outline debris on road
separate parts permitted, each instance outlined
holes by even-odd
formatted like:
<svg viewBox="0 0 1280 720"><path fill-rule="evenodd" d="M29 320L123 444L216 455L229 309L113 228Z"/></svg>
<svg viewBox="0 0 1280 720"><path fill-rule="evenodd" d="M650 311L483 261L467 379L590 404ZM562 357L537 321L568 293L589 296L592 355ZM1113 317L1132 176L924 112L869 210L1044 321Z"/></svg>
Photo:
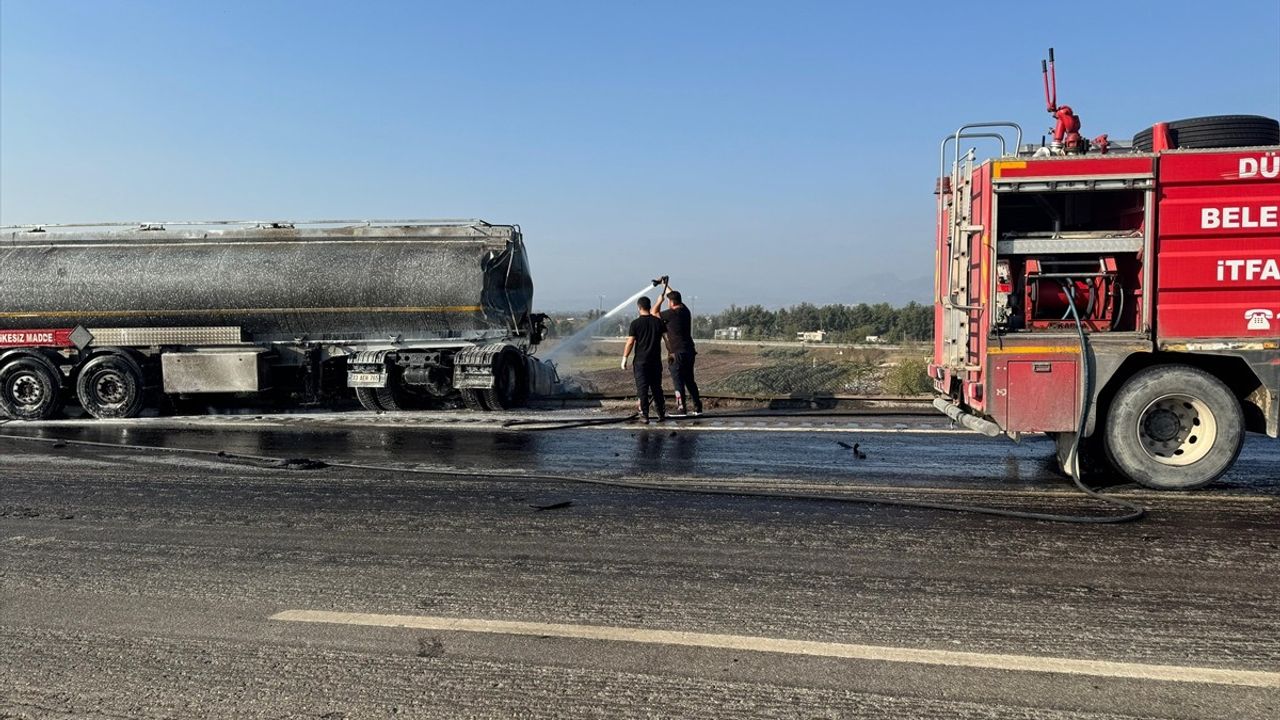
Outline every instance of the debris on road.
<svg viewBox="0 0 1280 720"><path fill-rule="evenodd" d="M554 510L566 508L573 506L573 501L563 501L545 505L531 505L531 507L540 512L550 510Z"/></svg>

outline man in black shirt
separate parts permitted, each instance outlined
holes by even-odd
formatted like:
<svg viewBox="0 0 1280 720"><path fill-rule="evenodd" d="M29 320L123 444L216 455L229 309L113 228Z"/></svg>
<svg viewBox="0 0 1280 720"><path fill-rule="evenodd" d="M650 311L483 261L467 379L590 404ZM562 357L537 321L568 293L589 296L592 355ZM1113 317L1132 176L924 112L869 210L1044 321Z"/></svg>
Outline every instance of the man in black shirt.
<svg viewBox="0 0 1280 720"><path fill-rule="evenodd" d="M665 400L662 388L662 343L665 333L665 327L661 318L653 314L651 300L647 297L640 297L637 303L639 317L631 323L621 365L625 370L630 354L635 351L633 370L639 399L639 409L642 423L647 424L649 420L649 404L651 395L660 423L666 419Z"/></svg>
<svg viewBox="0 0 1280 720"><path fill-rule="evenodd" d="M694 374L696 352L692 335L692 319L690 309L682 303L681 293L664 286L664 292L657 305L660 315L666 326L669 366L675 393L677 406L676 414L687 414L691 408L685 403L691 403L692 415L701 415L703 408ZM661 312L663 301L670 301L670 309Z"/></svg>

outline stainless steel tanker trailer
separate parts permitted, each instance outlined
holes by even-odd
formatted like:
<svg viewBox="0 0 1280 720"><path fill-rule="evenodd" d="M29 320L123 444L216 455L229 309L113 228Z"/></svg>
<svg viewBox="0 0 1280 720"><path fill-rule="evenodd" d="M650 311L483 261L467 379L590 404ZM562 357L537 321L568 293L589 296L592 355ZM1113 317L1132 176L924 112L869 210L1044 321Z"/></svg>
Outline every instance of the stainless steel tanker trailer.
<svg viewBox="0 0 1280 720"><path fill-rule="evenodd" d="M11 227L0 229L0 414L12 419L46 419L74 399L95 418L131 417L169 398L215 394L266 394L294 404L319 404L351 391L367 410L389 410L457 404L480 410L520 406L532 392L549 393L557 381L553 367L534 358L545 317L532 311L533 286L520 228L477 221L364 221L308 223L209 223Z"/></svg>

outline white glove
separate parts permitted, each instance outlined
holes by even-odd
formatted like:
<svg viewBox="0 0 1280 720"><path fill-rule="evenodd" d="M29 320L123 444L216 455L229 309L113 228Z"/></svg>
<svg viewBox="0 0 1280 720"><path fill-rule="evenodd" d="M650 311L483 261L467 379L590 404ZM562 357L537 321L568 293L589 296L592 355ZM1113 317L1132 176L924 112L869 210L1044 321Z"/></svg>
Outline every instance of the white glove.
<svg viewBox="0 0 1280 720"><path fill-rule="evenodd" d="M620 367L624 370L627 369L628 359L627 357L623 357L621 361Z"/></svg>

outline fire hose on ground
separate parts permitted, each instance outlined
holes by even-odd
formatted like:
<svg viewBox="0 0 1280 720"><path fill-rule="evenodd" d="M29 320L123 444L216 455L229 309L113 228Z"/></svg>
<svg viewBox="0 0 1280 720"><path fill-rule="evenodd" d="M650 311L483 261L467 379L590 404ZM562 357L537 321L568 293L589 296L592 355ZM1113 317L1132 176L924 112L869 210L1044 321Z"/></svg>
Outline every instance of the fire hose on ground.
<svg viewBox="0 0 1280 720"><path fill-rule="evenodd" d="M1113 524L1134 521L1145 516L1145 510L1139 506L1116 498L1108 497L1084 485L1073 472L1072 480L1081 492L1092 498L1129 511L1119 515L1074 515L1018 510L971 504L902 499L884 496L754 490L745 488L714 488L689 484L681 485L574 475L510 473L476 470L410 468L302 458L284 458L190 448L176 448L67 439L39 438L24 435L0 434L3 439L151 452L164 452L212 457L225 462L239 462L279 469L318 469L326 467L381 472L390 472L452 477L464 477L503 481L525 481L579 484L652 492L855 504L955 512L1016 519L1073 524ZM537 430L558 430L626 423L635 419L635 415L618 417L568 421L509 421L508 427L541 423ZM711 419L762 416L749 413L699 415L698 419Z"/></svg>

